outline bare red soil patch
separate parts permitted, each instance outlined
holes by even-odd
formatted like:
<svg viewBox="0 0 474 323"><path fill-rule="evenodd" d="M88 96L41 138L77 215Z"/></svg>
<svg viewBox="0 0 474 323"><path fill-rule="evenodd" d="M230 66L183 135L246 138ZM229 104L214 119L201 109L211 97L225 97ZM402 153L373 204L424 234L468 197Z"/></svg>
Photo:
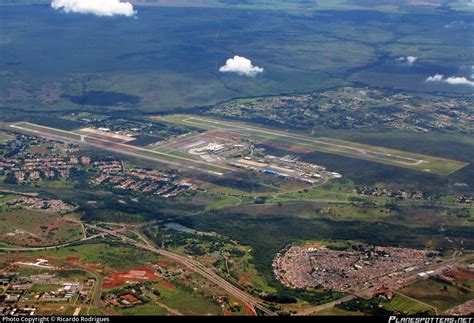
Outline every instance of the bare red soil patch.
<svg viewBox="0 0 474 323"><path fill-rule="evenodd" d="M474 273L470 271L470 270L466 268L459 267L457 268L448 270L443 272L443 274L447 276L452 278L457 281L465 281L474 279Z"/></svg>
<svg viewBox="0 0 474 323"><path fill-rule="evenodd" d="M108 275L104 278L104 288L111 288L120 286L128 284L132 282L141 282L153 280L160 277L156 274L151 266L141 266L136 268L135 268L126 272L115 272Z"/></svg>
<svg viewBox="0 0 474 323"><path fill-rule="evenodd" d="M76 263L80 260L78 259L80 258L71 256L64 259L66 260L64 261Z"/></svg>
<svg viewBox="0 0 474 323"><path fill-rule="evenodd" d="M253 309L248 305L246 304L244 307L246 315L250 315L251 316L255 315L255 313Z"/></svg>

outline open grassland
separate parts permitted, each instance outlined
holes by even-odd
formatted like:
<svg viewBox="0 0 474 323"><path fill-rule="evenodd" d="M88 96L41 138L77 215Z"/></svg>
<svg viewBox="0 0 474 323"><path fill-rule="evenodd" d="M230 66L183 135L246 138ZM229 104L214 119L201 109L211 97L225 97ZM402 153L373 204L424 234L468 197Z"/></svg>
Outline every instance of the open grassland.
<svg viewBox="0 0 474 323"><path fill-rule="evenodd" d="M309 152L316 151L339 155L381 163L446 176L451 174L468 165L467 163L449 159L424 155L392 149L381 147L322 137L312 137L305 135L287 132L260 127L244 123L224 121L215 119L185 115L172 115L162 118L162 120L179 124L197 127L210 131L213 130L219 130L231 132L248 138L273 145L280 146L284 149Z"/></svg>
<svg viewBox="0 0 474 323"><path fill-rule="evenodd" d="M1 223L0 224L0 242L13 245L24 246L44 246L60 244L75 241L83 238L82 225L75 219L71 217L59 216L54 214L31 210L19 210L2 210L0 214Z"/></svg>
<svg viewBox="0 0 474 323"><path fill-rule="evenodd" d="M438 312L442 312L448 309L463 303L474 298L474 292L462 286L453 285L430 279L428 280L420 280L400 290L399 292L404 295L414 299L432 306L436 308Z"/></svg>
<svg viewBox="0 0 474 323"><path fill-rule="evenodd" d="M163 307L153 302L149 302L144 304L131 307L131 308L118 309L117 312L123 315L138 316L142 315L143 317L144 315L157 316L167 315L169 314L167 310Z"/></svg>
<svg viewBox="0 0 474 323"><path fill-rule="evenodd" d="M409 315L415 315L421 312L427 312L431 314L435 314L432 307L422 303L416 301L405 296L396 293L392 300L386 305L384 307L395 312L400 312Z"/></svg>
<svg viewBox="0 0 474 323"><path fill-rule="evenodd" d="M275 288L269 285L265 278L261 275L255 267L253 259L251 255L246 255L238 259L237 259L230 264L230 274L235 277L237 282L243 285L254 289L260 292L271 294L277 292Z"/></svg>
<svg viewBox="0 0 474 323"><path fill-rule="evenodd" d="M3 131L0 131L0 144L2 144L10 140L14 139L14 137L10 135Z"/></svg>
<svg viewBox="0 0 474 323"><path fill-rule="evenodd" d="M59 260L77 261L86 264L91 264L95 267L103 267L106 269L117 271L126 271L148 263L156 262L160 258L153 253L127 245L101 242L89 242L83 244L61 248L56 250L41 251L31 253L40 257L50 257Z"/></svg>
<svg viewBox="0 0 474 323"><path fill-rule="evenodd" d="M40 293L49 292L59 289L57 284L50 284L42 283L40 284L33 284L31 288L30 287L30 292Z"/></svg>
<svg viewBox="0 0 474 323"><path fill-rule="evenodd" d="M237 205L241 203L242 199L237 197L231 196L226 196L214 195L219 197L218 198L214 203L213 203L206 206L206 210L210 210L223 208L225 207Z"/></svg>
<svg viewBox="0 0 474 323"><path fill-rule="evenodd" d="M160 293L160 302L184 314L193 315L217 315L221 313L220 307L213 303L207 298L205 296L195 292L190 287L171 283L159 284L155 285Z"/></svg>

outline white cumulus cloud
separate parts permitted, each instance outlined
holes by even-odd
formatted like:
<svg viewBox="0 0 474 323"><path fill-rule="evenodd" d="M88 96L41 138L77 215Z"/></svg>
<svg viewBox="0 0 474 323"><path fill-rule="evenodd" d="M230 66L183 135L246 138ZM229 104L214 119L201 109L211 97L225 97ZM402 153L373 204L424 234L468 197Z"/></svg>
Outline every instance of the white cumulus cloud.
<svg viewBox="0 0 474 323"><path fill-rule="evenodd" d="M403 56L396 59L396 60L400 62L405 62L409 64L410 65L414 64L418 59L419 58L414 56L410 56L404 57Z"/></svg>
<svg viewBox="0 0 474 323"><path fill-rule="evenodd" d="M225 65L221 66L219 69L220 72L231 72L246 76L254 77L258 74L263 72L265 70L262 68L257 66L253 66L251 60L244 57L236 56L227 60Z"/></svg>
<svg viewBox="0 0 474 323"><path fill-rule="evenodd" d="M115 15L132 16L136 14L136 10L135 12L133 6L130 2L122 2L119 0L52 0L51 5L52 9L64 11L66 13L73 13L92 14L98 16L113 16Z"/></svg>
<svg viewBox="0 0 474 323"><path fill-rule="evenodd" d="M465 77L461 77L453 76L445 78L442 74L436 74L433 76L431 76L426 79L426 82L444 82L453 85L468 85L474 87L474 81L470 80L469 79Z"/></svg>
<svg viewBox="0 0 474 323"><path fill-rule="evenodd" d="M418 58L413 56L408 56L406 59L407 61L410 65L414 63L418 60Z"/></svg>
<svg viewBox="0 0 474 323"><path fill-rule="evenodd" d="M433 76L429 76L426 80L427 82L442 81L443 81L444 76L441 74L436 74Z"/></svg>
<svg viewBox="0 0 474 323"><path fill-rule="evenodd" d="M472 81L468 79L465 77L449 77L444 81L450 84L457 85L469 85L474 87L474 81Z"/></svg>

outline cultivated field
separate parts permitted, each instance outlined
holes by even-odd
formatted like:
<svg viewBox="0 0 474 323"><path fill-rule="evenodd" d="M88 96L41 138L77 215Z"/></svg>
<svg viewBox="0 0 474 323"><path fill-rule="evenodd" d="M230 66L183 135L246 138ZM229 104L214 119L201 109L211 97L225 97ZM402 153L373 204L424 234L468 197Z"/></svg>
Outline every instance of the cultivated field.
<svg viewBox="0 0 474 323"><path fill-rule="evenodd" d="M224 131L244 137L272 145L275 145L288 150L311 152L317 151L327 153L376 162L440 175L447 176L468 165L464 162L443 158L424 155L376 146L374 146L322 137L315 137L256 126L245 123L224 121L210 118L185 115L172 115L163 118L164 121L172 122L184 125L193 126L211 131L216 130Z"/></svg>

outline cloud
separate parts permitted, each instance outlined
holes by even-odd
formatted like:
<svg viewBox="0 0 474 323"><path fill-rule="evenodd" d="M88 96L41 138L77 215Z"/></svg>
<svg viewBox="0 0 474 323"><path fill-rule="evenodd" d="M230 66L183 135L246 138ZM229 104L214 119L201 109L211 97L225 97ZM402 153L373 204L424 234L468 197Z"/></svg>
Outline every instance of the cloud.
<svg viewBox="0 0 474 323"><path fill-rule="evenodd" d="M413 56L408 56L406 59L407 61L410 65L414 63L418 60L418 58Z"/></svg>
<svg viewBox="0 0 474 323"><path fill-rule="evenodd" d="M119 0L52 0L51 5L52 9L64 11L66 13L73 13L92 14L98 16L112 16L116 15L133 16L137 13L134 10L133 5L129 2L122 2Z"/></svg>
<svg viewBox="0 0 474 323"><path fill-rule="evenodd" d="M469 85L474 87L474 81L472 81L468 79L465 77L449 77L444 81L450 84L457 85Z"/></svg>
<svg viewBox="0 0 474 323"><path fill-rule="evenodd" d="M426 82L432 82L439 81L443 81L444 76L441 74L436 74L433 76L429 76L426 80Z"/></svg>
<svg viewBox="0 0 474 323"><path fill-rule="evenodd" d="M246 76L254 77L258 74L263 72L265 70L262 68L257 66L253 66L251 60L244 57L236 56L234 58L230 58L227 60L225 65L220 67L219 70L221 72L231 72Z"/></svg>
<svg viewBox="0 0 474 323"><path fill-rule="evenodd" d="M418 57L412 56L409 56L405 57L400 57L396 59L399 62L406 62L410 65L414 64L418 59Z"/></svg>
<svg viewBox="0 0 474 323"><path fill-rule="evenodd" d="M474 81L470 80L465 77L459 77L453 76L445 78L444 77L444 76L440 74L436 74L433 76L428 77L425 81L428 82L444 82L453 85L466 85L473 86L474 88Z"/></svg>

